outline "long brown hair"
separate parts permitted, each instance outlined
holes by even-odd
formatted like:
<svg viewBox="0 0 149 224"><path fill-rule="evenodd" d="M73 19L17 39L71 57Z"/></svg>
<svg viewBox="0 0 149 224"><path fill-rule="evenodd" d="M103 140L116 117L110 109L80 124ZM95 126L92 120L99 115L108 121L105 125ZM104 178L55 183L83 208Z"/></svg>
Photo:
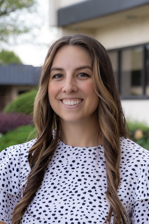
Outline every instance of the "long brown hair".
<svg viewBox="0 0 149 224"><path fill-rule="evenodd" d="M19 224L23 215L27 209L28 205L30 204L41 184L44 177L45 170L52 156L57 145L59 126L60 128L59 120L49 104L48 93L48 88L50 69L54 58L59 48L65 45L75 45L83 47L87 49L92 59L93 67L95 90L100 99L98 107L98 123L100 131L103 137L103 144L107 170L107 187L106 196L110 204L109 212L105 222L110 224L112 215L114 216L113 224L118 224L120 223L127 224L127 214L118 196L117 191L120 184L120 171L119 173L121 152L120 145L120 137L122 136L127 137L126 124L114 78L111 62L105 49L98 41L91 37L80 34L73 34L75 35L62 37L51 46L46 57L43 67L38 92L35 100L33 118L34 116L34 121L37 131L37 138L36 142L29 151L28 158L31 170L28 176L26 185L24 187L23 196L19 203L15 207L13 215L13 224ZM55 135L53 138L53 130L55 130Z"/></svg>

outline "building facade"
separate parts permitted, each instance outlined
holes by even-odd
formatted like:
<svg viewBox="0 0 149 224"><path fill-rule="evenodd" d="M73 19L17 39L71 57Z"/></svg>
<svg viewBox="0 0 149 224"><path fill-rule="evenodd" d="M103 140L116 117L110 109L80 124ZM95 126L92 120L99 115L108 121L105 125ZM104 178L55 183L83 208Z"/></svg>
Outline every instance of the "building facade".
<svg viewBox="0 0 149 224"><path fill-rule="evenodd" d="M111 59L115 75L115 77L125 115L129 120L144 122L149 124L149 50L149 0L127 0L123 1L115 0L111 1L107 0L101 1L103 0L49 0L50 10L50 26L57 26L59 30L59 36L75 33L82 33L90 35L96 38L104 45L108 52Z"/></svg>
<svg viewBox="0 0 149 224"><path fill-rule="evenodd" d="M32 89L36 86L38 85L41 72L41 68L31 66L31 65L16 64L12 64L6 65L4 66L0 64L0 111L4 111L2 110L13 100L20 94L28 91Z"/></svg>

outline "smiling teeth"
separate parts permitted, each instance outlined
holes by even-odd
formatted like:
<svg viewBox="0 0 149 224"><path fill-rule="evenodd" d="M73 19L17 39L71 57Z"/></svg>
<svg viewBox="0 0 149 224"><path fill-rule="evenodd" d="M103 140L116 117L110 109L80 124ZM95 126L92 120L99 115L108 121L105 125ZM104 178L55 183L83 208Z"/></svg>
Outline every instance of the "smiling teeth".
<svg viewBox="0 0 149 224"><path fill-rule="evenodd" d="M74 105L78 104L83 100L74 100L76 101L68 100L63 100L62 102L67 105Z"/></svg>

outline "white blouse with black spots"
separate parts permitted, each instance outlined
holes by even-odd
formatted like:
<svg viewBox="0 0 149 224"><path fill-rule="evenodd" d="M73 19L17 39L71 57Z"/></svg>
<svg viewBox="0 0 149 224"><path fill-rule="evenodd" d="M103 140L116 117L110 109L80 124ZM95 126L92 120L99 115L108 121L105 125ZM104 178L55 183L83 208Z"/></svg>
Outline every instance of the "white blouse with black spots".
<svg viewBox="0 0 149 224"><path fill-rule="evenodd" d="M22 224L33 224L44 223L51 224L55 223L68 224L87 224L85 223L103 224L108 214L108 207L109 205L106 199L105 193L107 189L106 172L106 167L103 148L102 146L92 147L74 147L66 145L59 140L58 145L52 160L47 168L43 181L32 202L28 207L21 221ZM121 138L121 151L122 149L120 170L121 178L121 183L118 192L119 197L122 203L125 208L130 219L130 223L137 224L149 224L149 152L130 140L129 139ZM35 141L36 140L31 141L20 145L10 147L4 150L0 154L0 220L6 222L7 224L11 224L12 213L15 205L20 200L21 190L30 169L28 162L28 151Z"/></svg>

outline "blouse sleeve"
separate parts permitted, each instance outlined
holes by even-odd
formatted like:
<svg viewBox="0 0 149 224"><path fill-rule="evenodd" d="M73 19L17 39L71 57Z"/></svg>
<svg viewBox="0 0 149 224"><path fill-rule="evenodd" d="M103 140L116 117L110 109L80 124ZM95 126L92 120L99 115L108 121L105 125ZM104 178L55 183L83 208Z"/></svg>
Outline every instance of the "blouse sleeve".
<svg viewBox="0 0 149 224"><path fill-rule="evenodd" d="M22 176L21 171L21 154L20 150L19 145L17 146L12 146L8 148L7 148L0 153L0 221L3 221L7 223L7 224L11 224L12 214L15 206L18 202L20 200L21 190L21 181L20 176Z"/></svg>
<svg viewBox="0 0 149 224"><path fill-rule="evenodd" d="M146 150L145 153L141 162L140 166L140 170L136 187L135 196L134 195L135 200L132 211L132 223L135 224L142 224L149 223L149 154Z"/></svg>
<svg viewBox="0 0 149 224"><path fill-rule="evenodd" d="M145 200L140 200L135 202L132 213L132 224L142 224L149 223L149 199L143 199Z"/></svg>
<svg viewBox="0 0 149 224"><path fill-rule="evenodd" d="M15 206L18 202L19 201L19 197L17 196L12 195L12 194L7 193L4 191L0 189L0 221L2 221L8 224L11 224L12 223L11 219L12 221L12 214Z"/></svg>

